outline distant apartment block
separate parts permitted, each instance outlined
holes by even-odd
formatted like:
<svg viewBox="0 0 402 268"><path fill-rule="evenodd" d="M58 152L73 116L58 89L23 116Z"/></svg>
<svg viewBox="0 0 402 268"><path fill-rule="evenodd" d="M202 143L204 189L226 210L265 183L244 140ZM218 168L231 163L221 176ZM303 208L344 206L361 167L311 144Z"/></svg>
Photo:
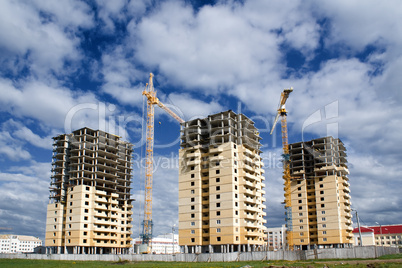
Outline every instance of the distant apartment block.
<svg viewBox="0 0 402 268"><path fill-rule="evenodd" d="M180 163L179 170L179 243L183 248L183 252L225 252L259 250L265 246L264 236L265 212L264 170L261 155L261 139L253 121L242 114L237 114L229 110L200 119L196 119L183 123L181 127L181 148L179 152Z"/></svg>
<svg viewBox="0 0 402 268"><path fill-rule="evenodd" d="M82 128L70 134L64 134L54 137L53 151L52 172L50 187L50 200L47 210L46 235L45 244L55 253L95 254L110 253L127 253L131 245L132 223L132 208L131 189L132 169L131 165L132 149L132 144L121 140L118 136L101 131L88 128Z"/></svg>
<svg viewBox="0 0 402 268"><path fill-rule="evenodd" d="M177 234L167 233L168 234L159 235L151 239L150 242L149 246L152 254L172 254L180 253L180 247L178 241L179 238ZM135 239L134 240L134 253L139 254L140 252L140 245L142 244L142 240L141 238L137 238Z"/></svg>
<svg viewBox="0 0 402 268"><path fill-rule="evenodd" d="M34 252L35 248L42 246L42 240L36 237L31 236L17 235L5 234L7 235L0 235L0 253L30 253Z"/></svg>
<svg viewBox="0 0 402 268"><path fill-rule="evenodd" d="M285 250L287 249L286 242L286 229L287 231L286 225L282 225L281 227L277 227L267 228L265 232L266 232L267 242L267 246L269 251Z"/></svg>
<svg viewBox="0 0 402 268"><path fill-rule="evenodd" d="M291 182L292 221L293 235L293 242L296 249L336 247L340 248L349 247L353 244L353 233L349 184L347 162L344 144L338 139L331 137L326 137L304 142L293 143L289 145L290 153L290 160L291 176L300 178Z"/></svg>
<svg viewBox="0 0 402 268"><path fill-rule="evenodd" d="M402 224L395 224L397 225L365 226L361 226L360 230L362 237L362 246L374 245L378 246L395 247L402 247ZM354 242L355 246L360 245L360 240L359 229L355 228L353 231L354 235Z"/></svg>

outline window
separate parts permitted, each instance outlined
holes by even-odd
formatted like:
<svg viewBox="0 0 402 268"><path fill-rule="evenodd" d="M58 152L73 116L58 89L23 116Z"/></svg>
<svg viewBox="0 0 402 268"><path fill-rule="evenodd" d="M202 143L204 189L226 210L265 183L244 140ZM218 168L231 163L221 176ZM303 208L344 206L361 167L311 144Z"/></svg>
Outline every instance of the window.
<svg viewBox="0 0 402 268"><path fill-rule="evenodd" d="M191 238L191 242L194 243L195 242L195 238Z"/></svg>
<svg viewBox="0 0 402 268"><path fill-rule="evenodd" d="M83 239L83 243L87 243L87 239Z"/></svg>
<svg viewBox="0 0 402 268"><path fill-rule="evenodd" d="M299 222L302 223L303 223L303 219L300 219Z"/></svg>
<svg viewBox="0 0 402 268"><path fill-rule="evenodd" d="M216 181L217 183L220 182L220 178L216 178Z"/></svg>
<svg viewBox="0 0 402 268"><path fill-rule="evenodd" d="M302 206L299 206L299 210L302 210Z"/></svg>
<svg viewBox="0 0 402 268"><path fill-rule="evenodd" d="M235 153L234 151L234 157L238 156L237 155L236 151Z"/></svg>
<svg viewBox="0 0 402 268"><path fill-rule="evenodd" d="M193 190L191 190L191 194L194 194L196 192Z"/></svg>
<svg viewBox="0 0 402 268"><path fill-rule="evenodd" d="M235 202L235 207L238 207L238 202Z"/></svg>
<svg viewBox="0 0 402 268"><path fill-rule="evenodd" d="M303 229L303 226L300 226L299 229Z"/></svg>
<svg viewBox="0 0 402 268"><path fill-rule="evenodd" d="M191 174L191 178L194 178L195 176L195 174Z"/></svg>
<svg viewBox="0 0 402 268"><path fill-rule="evenodd" d="M324 206L325 208L325 204L321 204L322 209Z"/></svg>
<svg viewBox="0 0 402 268"><path fill-rule="evenodd" d="M322 227L325 228L326 228L326 224L322 224Z"/></svg>
<svg viewBox="0 0 402 268"><path fill-rule="evenodd" d="M217 194L216 197L216 199L220 199L220 194Z"/></svg>
<svg viewBox="0 0 402 268"><path fill-rule="evenodd" d="M236 191L238 188L236 184L234 188Z"/></svg>
<svg viewBox="0 0 402 268"><path fill-rule="evenodd" d="M301 181L297 181L297 184L301 184Z"/></svg>
<svg viewBox="0 0 402 268"><path fill-rule="evenodd" d="M239 237L237 235L236 237L236 241L239 241Z"/></svg>
<svg viewBox="0 0 402 268"><path fill-rule="evenodd" d="M305 234L302 232L300 232L300 236L303 236Z"/></svg>
<svg viewBox="0 0 402 268"><path fill-rule="evenodd" d="M236 144L234 144L234 149L236 149Z"/></svg>
<svg viewBox="0 0 402 268"><path fill-rule="evenodd" d="M303 243L304 241L304 239L301 239L300 242Z"/></svg>
<svg viewBox="0 0 402 268"><path fill-rule="evenodd" d="M234 177L234 181L238 182L237 181L237 177Z"/></svg>
<svg viewBox="0 0 402 268"><path fill-rule="evenodd" d="M195 226L195 222L191 222L191 226Z"/></svg>
<svg viewBox="0 0 402 268"><path fill-rule="evenodd" d="M190 183L192 187L193 186L195 185L195 184L194 180L193 182Z"/></svg>
<svg viewBox="0 0 402 268"><path fill-rule="evenodd" d="M84 220L88 220L88 217L86 216L84 216Z"/></svg>
<svg viewBox="0 0 402 268"><path fill-rule="evenodd" d="M193 198L195 197L191 198L191 202L195 202L195 198Z"/></svg>
<svg viewBox="0 0 402 268"><path fill-rule="evenodd" d="M85 198L89 198L89 194L85 194Z"/></svg>
<svg viewBox="0 0 402 268"><path fill-rule="evenodd" d="M70 198L73 198L73 195L70 195Z"/></svg>
<svg viewBox="0 0 402 268"><path fill-rule="evenodd" d="M221 220L217 220L216 224L217 222L217 224L221 224Z"/></svg>
<svg viewBox="0 0 402 268"><path fill-rule="evenodd" d="M322 188L323 188L323 184L320 184L319 187Z"/></svg>
<svg viewBox="0 0 402 268"><path fill-rule="evenodd" d="M237 173L237 169L234 169L234 173Z"/></svg>
<svg viewBox="0 0 402 268"><path fill-rule="evenodd" d="M323 238L323 241L327 241L327 238Z"/></svg>
<svg viewBox="0 0 402 268"><path fill-rule="evenodd" d="M216 163L216 166L219 166L220 164L220 162L218 160Z"/></svg>
<svg viewBox="0 0 402 268"><path fill-rule="evenodd" d="M87 201L86 200L85 205L89 205L89 202Z"/></svg>
<svg viewBox="0 0 402 268"><path fill-rule="evenodd" d="M221 237L217 237L217 241L221 241Z"/></svg>
<svg viewBox="0 0 402 268"><path fill-rule="evenodd" d="M303 213L299 213L299 216L303 216Z"/></svg>
<svg viewBox="0 0 402 268"><path fill-rule="evenodd" d="M328 232L324 231L321 233L325 234Z"/></svg>
<svg viewBox="0 0 402 268"><path fill-rule="evenodd" d="M299 192L298 197L302 197L302 194L300 193Z"/></svg>
<svg viewBox="0 0 402 268"><path fill-rule="evenodd" d="M235 159L234 161L234 165L237 165L237 161Z"/></svg>
<svg viewBox="0 0 402 268"><path fill-rule="evenodd" d="M220 203L216 203L216 207L220 207Z"/></svg>
<svg viewBox="0 0 402 268"><path fill-rule="evenodd" d="M238 211L235 211L235 215L238 215Z"/></svg>
<svg viewBox="0 0 402 268"><path fill-rule="evenodd" d="M326 221L326 218L324 217L323 216L322 221Z"/></svg>
<svg viewBox="0 0 402 268"><path fill-rule="evenodd" d="M220 170L216 170L216 174L220 174Z"/></svg>
<svg viewBox="0 0 402 268"><path fill-rule="evenodd" d="M88 209L84 209L84 213L88 213L90 211Z"/></svg>
<svg viewBox="0 0 402 268"><path fill-rule="evenodd" d="M301 191L301 187L298 187L298 191Z"/></svg>
<svg viewBox="0 0 402 268"><path fill-rule="evenodd" d="M236 192L235 194L235 198L238 198L238 194Z"/></svg>
<svg viewBox="0 0 402 268"><path fill-rule="evenodd" d="M193 204L191 207L191 210L194 210L195 208L195 206Z"/></svg>
<svg viewBox="0 0 402 268"><path fill-rule="evenodd" d="M216 231L218 233L220 233L221 232L221 228L217 228Z"/></svg>
<svg viewBox="0 0 402 268"><path fill-rule="evenodd" d="M191 230L191 234L195 234L195 230Z"/></svg>
<svg viewBox="0 0 402 268"><path fill-rule="evenodd" d="M195 218L195 214L191 214L191 218Z"/></svg>
<svg viewBox="0 0 402 268"><path fill-rule="evenodd" d="M323 211L320 213L325 214L325 211Z"/></svg>
<svg viewBox="0 0 402 268"><path fill-rule="evenodd" d="M72 209L70 209L69 212L72 213Z"/></svg>
<svg viewBox="0 0 402 268"><path fill-rule="evenodd" d="M220 186L216 186L216 191L220 191Z"/></svg>
<svg viewBox="0 0 402 268"><path fill-rule="evenodd" d="M298 203L302 203L302 200L298 200Z"/></svg>
<svg viewBox="0 0 402 268"><path fill-rule="evenodd" d="M220 216L220 211L217 211L216 214L216 216Z"/></svg>
<svg viewBox="0 0 402 268"><path fill-rule="evenodd" d="M319 178L319 181L323 181L323 178Z"/></svg>
<svg viewBox="0 0 402 268"><path fill-rule="evenodd" d="M324 201L324 197L321 197L320 200L323 201Z"/></svg>
<svg viewBox="0 0 402 268"><path fill-rule="evenodd" d="M192 165L191 170L194 170L196 168L193 166Z"/></svg>
<svg viewBox="0 0 402 268"><path fill-rule="evenodd" d="M87 232L83 232L83 235L86 236L87 234Z"/></svg>
<svg viewBox="0 0 402 268"><path fill-rule="evenodd" d="M73 202L70 202L70 206L74 205L73 204Z"/></svg>

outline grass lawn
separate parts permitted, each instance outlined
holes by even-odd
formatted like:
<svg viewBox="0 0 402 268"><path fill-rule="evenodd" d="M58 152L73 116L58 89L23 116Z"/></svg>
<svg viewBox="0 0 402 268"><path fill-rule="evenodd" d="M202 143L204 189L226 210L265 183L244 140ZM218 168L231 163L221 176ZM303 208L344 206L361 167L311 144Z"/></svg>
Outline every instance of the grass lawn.
<svg viewBox="0 0 402 268"><path fill-rule="evenodd" d="M117 267L134 267L139 268L144 267L177 267L181 268L190 267L224 267L228 268L231 267L235 268L242 267L254 267L256 268L267 267L334 267L339 268L350 267L393 268L402 267L402 254L395 254L391 255L386 255L376 259L370 259L324 260L319 260L297 261L293 262L289 261L259 261L237 262L223 262L201 263L177 262L117 262L89 261L65 261L43 260L9 259L0 259L0 268L15 267L42 267L46 268L55 267L59 268L68 267L72 267L76 268L83 267L87 268L104 267Z"/></svg>

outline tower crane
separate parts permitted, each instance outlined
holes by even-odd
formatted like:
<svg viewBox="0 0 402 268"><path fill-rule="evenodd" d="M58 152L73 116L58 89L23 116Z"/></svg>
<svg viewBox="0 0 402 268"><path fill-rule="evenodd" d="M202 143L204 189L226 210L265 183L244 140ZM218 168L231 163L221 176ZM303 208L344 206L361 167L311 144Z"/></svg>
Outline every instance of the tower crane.
<svg viewBox="0 0 402 268"><path fill-rule="evenodd" d="M152 199L153 177L153 158L154 136L154 105L157 105L180 123L184 123L184 120L177 115L162 103L156 96L156 92L153 85L153 73L150 73L149 83L147 83L144 90L144 91L141 93L147 97L147 114L146 137L146 150L145 173L145 195L144 210L143 231L141 235L143 245L146 245L146 250L141 253L149 253L149 243L152 238L152 230L153 226L152 219Z"/></svg>
<svg viewBox="0 0 402 268"><path fill-rule="evenodd" d="M284 89L281 95L279 105L275 119L270 134L272 134L280 116L281 116L282 147L283 147L283 173L285 196L286 223L287 227L287 238L289 249L293 250L294 245L293 240L292 212L291 201L291 182L292 178L290 174L290 158L288 141L287 118L287 112L285 106L285 104L290 94L293 90L293 88L288 89Z"/></svg>

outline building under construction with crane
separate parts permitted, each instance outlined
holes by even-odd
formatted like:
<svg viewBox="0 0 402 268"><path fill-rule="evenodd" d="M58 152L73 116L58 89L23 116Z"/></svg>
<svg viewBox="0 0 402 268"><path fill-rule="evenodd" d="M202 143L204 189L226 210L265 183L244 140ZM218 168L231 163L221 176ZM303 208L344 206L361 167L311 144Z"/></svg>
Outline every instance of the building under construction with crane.
<svg viewBox="0 0 402 268"><path fill-rule="evenodd" d="M179 168L179 244L184 248L184 252L200 253L205 252L225 252L259 250L264 249L265 208L264 173L261 156L261 139L253 121L248 118L243 114L237 114L230 110L202 118L181 123L181 148L179 152L180 163Z"/></svg>
<svg viewBox="0 0 402 268"><path fill-rule="evenodd" d="M286 240L288 249L301 249L333 247L351 247L353 242L353 235L350 195L345 147L341 141L332 137L320 138L305 142L299 142L288 145L287 111L285 105L293 88L282 91L277 114L271 131L271 135L280 116L281 118L281 127L283 151L283 170L286 224L287 230Z"/></svg>

